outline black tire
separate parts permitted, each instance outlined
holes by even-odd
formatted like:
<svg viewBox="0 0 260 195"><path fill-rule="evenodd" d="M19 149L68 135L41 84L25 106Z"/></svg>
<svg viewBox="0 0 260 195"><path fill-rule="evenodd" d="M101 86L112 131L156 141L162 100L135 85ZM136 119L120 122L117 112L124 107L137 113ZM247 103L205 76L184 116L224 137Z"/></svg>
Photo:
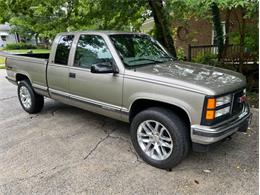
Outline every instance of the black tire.
<svg viewBox="0 0 260 195"><path fill-rule="evenodd" d="M44 97L41 95L35 93L29 81L25 80L18 82L18 91L17 89L19 101L23 109L27 112L31 114L37 113L41 111L43 107L44 103ZM23 104L20 95L21 86L22 87L26 87L29 92L31 100L31 104L27 109Z"/></svg>
<svg viewBox="0 0 260 195"><path fill-rule="evenodd" d="M165 169L171 169L182 161L187 155L190 149L189 129L186 123L183 122L179 116L170 110L163 108L158 107L154 107L143 111L137 114L134 118L131 124L130 129L131 139L134 147L139 156L146 162L151 165L158 168ZM167 159L161 160L156 160L148 156L141 148L138 142L137 133L139 125L143 122L148 120L152 120L157 121L163 125L167 129L170 134L173 141L173 148L171 153Z"/></svg>

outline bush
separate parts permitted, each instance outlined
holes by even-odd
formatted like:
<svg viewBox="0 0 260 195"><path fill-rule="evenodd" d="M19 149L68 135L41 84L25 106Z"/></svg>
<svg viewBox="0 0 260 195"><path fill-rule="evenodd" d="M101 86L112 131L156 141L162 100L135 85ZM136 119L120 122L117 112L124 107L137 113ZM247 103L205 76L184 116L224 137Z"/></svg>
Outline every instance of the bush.
<svg viewBox="0 0 260 195"><path fill-rule="evenodd" d="M194 57L192 61L198 63L206 64L208 65L212 65L216 66L218 62L218 58L216 54L208 53L200 53L195 57Z"/></svg>
<svg viewBox="0 0 260 195"><path fill-rule="evenodd" d="M184 61L186 59L184 51L184 49L180 47L180 48L177 49L177 59L181 61Z"/></svg>
<svg viewBox="0 0 260 195"><path fill-rule="evenodd" d="M37 46L35 45L23 43L14 43L12 44L7 44L4 49L9 50L26 49L37 49Z"/></svg>

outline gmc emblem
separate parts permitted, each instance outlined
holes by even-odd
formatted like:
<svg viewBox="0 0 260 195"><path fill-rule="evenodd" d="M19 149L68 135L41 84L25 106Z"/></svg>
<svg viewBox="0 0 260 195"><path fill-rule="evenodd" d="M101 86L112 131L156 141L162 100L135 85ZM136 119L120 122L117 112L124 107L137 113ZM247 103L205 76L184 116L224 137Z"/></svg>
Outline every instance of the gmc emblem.
<svg viewBox="0 0 260 195"><path fill-rule="evenodd" d="M239 96L238 101L240 103L242 103L246 101L246 96L245 95L240 97Z"/></svg>

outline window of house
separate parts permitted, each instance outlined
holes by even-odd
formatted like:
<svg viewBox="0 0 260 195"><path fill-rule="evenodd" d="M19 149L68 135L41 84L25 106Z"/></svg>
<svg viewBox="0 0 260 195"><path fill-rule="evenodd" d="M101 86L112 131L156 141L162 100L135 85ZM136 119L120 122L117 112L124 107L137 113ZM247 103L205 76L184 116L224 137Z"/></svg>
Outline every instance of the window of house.
<svg viewBox="0 0 260 195"><path fill-rule="evenodd" d="M104 40L101 36L97 35L81 35L79 39L78 44L76 49L74 66L79 67L90 69L93 64L101 63L110 62L112 67L113 58Z"/></svg>
<svg viewBox="0 0 260 195"><path fill-rule="evenodd" d="M55 64L68 65L69 54L70 52L71 47L74 37L74 35L66 35L61 37L58 43L57 50L56 48L55 61L54 59Z"/></svg>
<svg viewBox="0 0 260 195"><path fill-rule="evenodd" d="M216 32L214 28L214 26L212 26L212 44L215 45L217 44L217 39ZM225 39L226 33L226 27L225 22L222 22L222 27L224 39Z"/></svg>
<svg viewBox="0 0 260 195"><path fill-rule="evenodd" d="M7 36L6 35L2 35L1 37L2 41L6 41L7 40Z"/></svg>

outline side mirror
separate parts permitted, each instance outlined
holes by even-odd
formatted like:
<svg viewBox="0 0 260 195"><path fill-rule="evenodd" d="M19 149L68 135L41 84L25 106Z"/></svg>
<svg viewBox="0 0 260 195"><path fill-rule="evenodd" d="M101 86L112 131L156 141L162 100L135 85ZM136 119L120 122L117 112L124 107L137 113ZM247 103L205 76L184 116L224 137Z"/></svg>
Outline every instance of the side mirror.
<svg viewBox="0 0 260 195"><path fill-rule="evenodd" d="M114 67L109 63L101 63L99 64L95 64L91 66L91 73L103 74L106 73L118 73L118 71L116 71Z"/></svg>

